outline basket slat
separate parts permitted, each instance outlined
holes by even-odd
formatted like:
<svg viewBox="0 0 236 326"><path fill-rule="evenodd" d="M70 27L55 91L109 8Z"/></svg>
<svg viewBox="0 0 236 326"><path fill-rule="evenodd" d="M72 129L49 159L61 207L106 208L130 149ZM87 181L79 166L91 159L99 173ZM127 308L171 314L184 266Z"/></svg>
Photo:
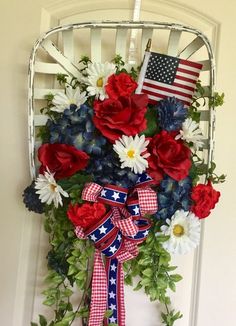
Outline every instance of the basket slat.
<svg viewBox="0 0 236 326"><path fill-rule="evenodd" d="M34 119L34 123L35 127L44 126L46 123L48 119L48 116L46 115L39 114L41 115L35 115Z"/></svg>
<svg viewBox="0 0 236 326"><path fill-rule="evenodd" d="M50 74L67 73L67 71L62 67L58 64L54 63L48 63L37 61L35 63L35 72L40 73Z"/></svg>
<svg viewBox="0 0 236 326"><path fill-rule="evenodd" d="M91 31L91 58L92 62L102 62L101 57L101 28L92 28Z"/></svg>
<svg viewBox="0 0 236 326"><path fill-rule="evenodd" d="M126 56L127 56L126 52L126 48L127 32L128 30L124 28L118 28L116 34L116 45L115 54L119 54L123 59L124 60L126 60Z"/></svg>
<svg viewBox="0 0 236 326"><path fill-rule="evenodd" d="M189 58L196 52L205 44L202 38L200 37L196 37L184 50L180 52L179 56L183 59L187 59Z"/></svg>
<svg viewBox="0 0 236 326"><path fill-rule="evenodd" d="M167 54L171 56L177 56L178 54L178 48L180 39L182 32L178 30L171 30L170 32L168 44Z"/></svg>
<svg viewBox="0 0 236 326"><path fill-rule="evenodd" d="M77 78L80 78L81 74L76 66L72 63L71 63L69 59L62 54L52 42L51 40L47 39L45 39L42 44L42 47L47 51L49 55L57 61L59 65L63 67L69 74Z"/></svg>
<svg viewBox="0 0 236 326"><path fill-rule="evenodd" d="M62 31L63 45L64 55L72 62L74 62L74 45L73 30Z"/></svg>
<svg viewBox="0 0 236 326"><path fill-rule="evenodd" d="M211 67L211 61L209 60L204 60L202 61L198 61L199 64L202 64L202 71L210 71Z"/></svg>
<svg viewBox="0 0 236 326"><path fill-rule="evenodd" d="M48 89L44 88L44 89L39 88L35 88L34 91L34 98L37 99L41 99L39 100L45 99L45 96L49 94L53 94L54 95L59 92L64 91L61 89Z"/></svg>
<svg viewBox="0 0 236 326"><path fill-rule="evenodd" d="M151 28L146 28L142 30L141 48L141 58L143 58L144 54L147 44L148 40L152 38L153 33L153 29Z"/></svg>

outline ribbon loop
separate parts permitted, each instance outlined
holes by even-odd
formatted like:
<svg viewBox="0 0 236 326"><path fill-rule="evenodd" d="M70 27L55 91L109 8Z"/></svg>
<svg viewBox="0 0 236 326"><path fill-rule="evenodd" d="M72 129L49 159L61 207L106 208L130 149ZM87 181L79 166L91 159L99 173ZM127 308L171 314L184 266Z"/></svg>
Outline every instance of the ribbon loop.
<svg viewBox="0 0 236 326"><path fill-rule="evenodd" d="M156 192L149 187L145 188L137 188L135 191L137 192L139 205L140 208L140 212L142 216L146 214L152 214L156 213L158 208L157 201L157 197Z"/></svg>
<svg viewBox="0 0 236 326"><path fill-rule="evenodd" d="M98 197L103 189L103 187L95 183L91 182L86 184L85 187L82 192L82 199L86 201L95 202L97 202Z"/></svg>

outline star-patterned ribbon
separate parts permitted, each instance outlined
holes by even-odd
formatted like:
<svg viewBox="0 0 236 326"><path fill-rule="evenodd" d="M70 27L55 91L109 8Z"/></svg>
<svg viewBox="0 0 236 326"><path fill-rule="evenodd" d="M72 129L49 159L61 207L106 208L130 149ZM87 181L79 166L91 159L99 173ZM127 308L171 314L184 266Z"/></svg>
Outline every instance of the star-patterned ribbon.
<svg viewBox="0 0 236 326"><path fill-rule="evenodd" d="M125 326L124 288L124 277L122 265L126 261L135 257L138 253L137 245L146 239L151 225L149 220L145 218L141 218L131 222L131 219L123 220L121 230L113 222L113 214L112 210L107 214L105 215L101 222L96 225L85 232L85 236L93 241L96 249L95 252L93 277L92 282L92 289L91 304L89 322L89 326L100 326L104 320L104 325L106 326L110 323L116 323L120 326ZM104 319L104 314L107 309L112 310L112 315L108 318ZM102 258L102 253L105 257L106 263L104 267ZM124 231L126 235L123 234Z"/></svg>
<svg viewBox="0 0 236 326"><path fill-rule="evenodd" d="M139 176L136 187L128 194L128 190L123 188L112 185L107 185L103 187L95 183L90 183L86 185L82 193L82 199L94 202L102 202L107 204L112 207L109 212L100 221L85 232L79 227L75 228L77 236L82 238L86 237L93 241L95 246L94 269L92 283L92 292L89 322L88 326L101 326L103 320L105 326L111 323L115 323L120 326L125 326L124 286L123 262L132 259L137 256L138 252L137 245L144 241L148 235L151 225L150 221L142 216L147 213L152 214L157 211L157 200L156 193L149 187L153 180L145 173ZM106 309L112 310L112 315L104 319ZM104 254L106 262L104 266L102 257Z"/></svg>

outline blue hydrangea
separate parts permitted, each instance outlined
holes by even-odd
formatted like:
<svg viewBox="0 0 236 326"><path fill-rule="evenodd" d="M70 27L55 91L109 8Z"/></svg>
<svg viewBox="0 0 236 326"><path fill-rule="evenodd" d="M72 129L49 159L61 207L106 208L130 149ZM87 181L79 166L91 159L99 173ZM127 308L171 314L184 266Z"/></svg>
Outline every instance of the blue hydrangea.
<svg viewBox="0 0 236 326"><path fill-rule="evenodd" d="M72 145L78 149L84 151L90 155L100 156L104 155L103 148L106 143L106 139L97 132L94 125L92 121L93 114L93 110L88 106L84 104L80 107L79 111L75 106L71 106L70 109L66 109L60 118L56 121L48 120L47 125L50 135L50 143L62 143Z"/></svg>
<svg viewBox="0 0 236 326"><path fill-rule="evenodd" d="M28 210L37 213L41 214L45 212L44 211L45 205L40 201L39 196L36 192L35 186L35 182L31 182L33 183L25 189L22 195L23 197L23 201Z"/></svg>
<svg viewBox="0 0 236 326"><path fill-rule="evenodd" d="M180 129L182 125L182 124L187 117L187 110L182 102L178 100L174 97L169 97L160 101L157 107L159 124L161 128L167 131L175 131Z"/></svg>
<svg viewBox="0 0 236 326"><path fill-rule="evenodd" d="M190 194L192 186L192 181L190 177L188 177L180 181L177 181L167 176L162 180L157 194L158 198L158 212L154 215L158 218L164 220L171 217L177 210L182 209L185 211L189 211L191 204Z"/></svg>
<svg viewBox="0 0 236 326"><path fill-rule="evenodd" d="M89 165L87 169L87 173L92 174L94 181L101 185L110 184L116 185L121 187L128 188L134 187L138 179L138 175L133 173L129 168L120 169L121 164L118 157L113 151L112 147L108 151L107 150L108 154L101 158L96 158L98 159L91 158Z"/></svg>

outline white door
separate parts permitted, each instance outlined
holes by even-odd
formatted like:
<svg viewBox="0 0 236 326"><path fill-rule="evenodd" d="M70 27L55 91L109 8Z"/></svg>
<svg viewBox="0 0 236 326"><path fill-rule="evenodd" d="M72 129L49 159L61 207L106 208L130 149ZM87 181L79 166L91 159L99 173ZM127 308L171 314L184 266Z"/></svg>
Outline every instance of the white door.
<svg viewBox="0 0 236 326"><path fill-rule="evenodd" d="M1 179L1 235L0 239L1 269L0 319L1 325L12 326L26 326L42 310L40 293L43 288L42 282L45 271L45 255L47 248L46 236L41 229L40 217L26 212L21 200L21 191L29 182L27 151L27 66L31 47L38 36L44 31L59 24L97 20L128 20L132 18L133 1L71 0L33 0L20 0L16 1L1 0L0 7L1 11L1 87L2 93L1 100L2 116L1 121L2 141L1 171L3 171ZM236 71L234 65L234 58L236 25L234 20L236 5L233 0L229 0L225 3L217 3L213 0L181 1L142 0L141 20L178 22L195 27L205 33L211 40L217 58L217 84L219 90L225 90L227 103L217 114L216 150L215 157L219 171L227 174L228 178L227 183L217 188L222 192L221 201L205 223L204 238L200 263L196 265L193 254L175 260L179 267L178 272L184 276L184 280L177 286L177 292L173 297L174 306L185 314L182 320L176 322L176 326L230 326L236 323L234 311L236 302L236 289L234 279L236 263L236 245L234 239L234 234L236 227L235 216L236 204L234 192L235 170L234 121L236 117L233 94ZM159 326L160 308L158 304L150 304L143 293L133 292L131 288L126 288L127 326ZM197 268L200 282L196 284L193 275Z"/></svg>

